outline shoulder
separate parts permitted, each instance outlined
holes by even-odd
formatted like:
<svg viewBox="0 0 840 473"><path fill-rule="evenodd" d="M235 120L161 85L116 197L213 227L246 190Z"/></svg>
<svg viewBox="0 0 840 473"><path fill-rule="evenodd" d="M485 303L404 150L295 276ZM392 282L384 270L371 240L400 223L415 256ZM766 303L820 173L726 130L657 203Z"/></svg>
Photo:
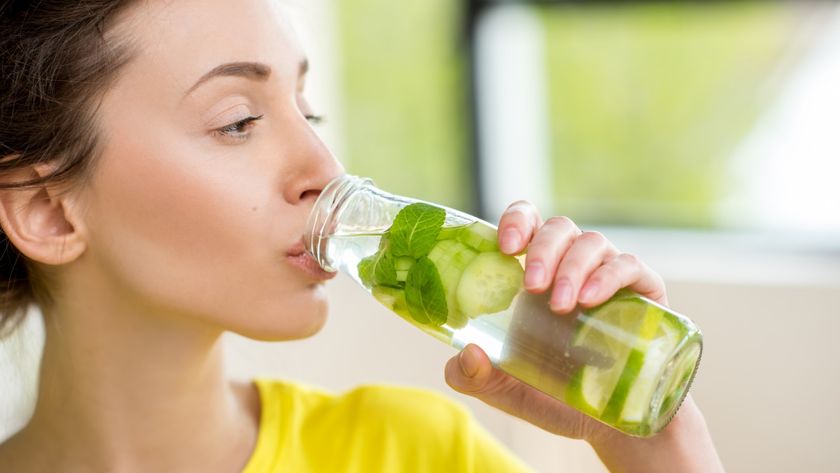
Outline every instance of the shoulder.
<svg viewBox="0 0 840 473"><path fill-rule="evenodd" d="M415 426L427 424L432 424L437 428L445 427L452 428L458 424L470 421L472 416L465 407L440 393L427 389L411 387L375 384L360 386L343 394L340 398L340 402L355 407L373 417L402 422Z"/></svg>
<svg viewBox="0 0 840 473"><path fill-rule="evenodd" d="M285 414L286 431L305 444L303 450L329 446L330 452L354 452L377 464L371 471L402 471L413 468L417 471L445 471L454 467L456 471L527 471L510 453L479 425L466 407L442 394L429 389L382 384L362 385L342 393L335 393L303 384L280 381L261 381L257 383L263 393L264 402L278 403Z"/></svg>
<svg viewBox="0 0 840 473"><path fill-rule="evenodd" d="M372 384L362 385L342 393L336 393L303 383L274 380L257 380L263 404L280 404L289 415L290 411L302 417L298 420L309 423L345 420L355 426L364 425L372 428L388 426L392 429L410 425L413 431L422 428L427 431L433 429L440 432L456 430L472 421L472 416L465 407L442 394L429 389L382 384Z"/></svg>

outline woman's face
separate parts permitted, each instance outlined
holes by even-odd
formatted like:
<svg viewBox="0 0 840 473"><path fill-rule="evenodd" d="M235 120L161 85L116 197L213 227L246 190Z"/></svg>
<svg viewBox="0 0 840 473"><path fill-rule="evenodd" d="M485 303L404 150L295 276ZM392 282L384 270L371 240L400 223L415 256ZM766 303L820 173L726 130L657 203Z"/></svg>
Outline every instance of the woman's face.
<svg viewBox="0 0 840 473"><path fill-rule="evenodd" d="M297 252L308 213L324 184L344 171L313 130L307 118L314 113L303 97L306 60L287 23L270 0L143 2L122 14L111 31L116 37L130 40L134 56L107 91L98 112L103 152L82 195L88 243L84 259L101 274L111 293L135 306L169 316L192 318L255 338L288 339L309 336L322 326L327 311L320 280L297 266L288 254Z"/></svg>

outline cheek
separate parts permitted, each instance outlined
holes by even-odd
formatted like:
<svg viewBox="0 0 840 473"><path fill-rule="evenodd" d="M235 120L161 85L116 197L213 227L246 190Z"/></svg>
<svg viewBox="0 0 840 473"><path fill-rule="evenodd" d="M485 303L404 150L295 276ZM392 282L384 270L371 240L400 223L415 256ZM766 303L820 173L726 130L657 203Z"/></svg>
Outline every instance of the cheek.
<svg viewBox="0 0 840 473"><path fill-rule="evenodd" d="M327 307L320 290L302 280L283 260L287 245L294 240L295 225L282 225L283 216L295 213L285 203L271 172L252 160L235 157L208 157L173 138L166 140L160 133L153 148L146 142L123 137L114 138L99 163L91 186L89 221L91 259L116 287L112 290L127 292L153 310L199 318L213 324L257 338L297 338L301 333L320 328Z"/></svg>

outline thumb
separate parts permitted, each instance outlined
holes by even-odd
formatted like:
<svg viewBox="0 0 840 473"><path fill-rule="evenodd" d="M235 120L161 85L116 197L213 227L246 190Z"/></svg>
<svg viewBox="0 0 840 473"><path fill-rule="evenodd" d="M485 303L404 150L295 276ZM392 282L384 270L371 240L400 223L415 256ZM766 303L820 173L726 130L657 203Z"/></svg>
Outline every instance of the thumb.
<svg viewBox="0 0 840 473"><path fill-rule="evenodd" d="M588 432L589 424L584 415L576 412L561 402L494 367L485 352L477 345L469 344L460 353L448 361L445 368L445 376L447 384L460 393L475 397L492 406L531 423L550 432L572 438L583 438Z"/></svg>
<svg viewBox="0 0 840 473"><path fill-rule="evenodd" d="M482 349L473 344L469 344L457 355L448 361L445 368L445 375L447 383L454 389L462 393L475 396L484 393L492 392L502 380L499 374L504 374L495 369L488 357Z"/></svg>

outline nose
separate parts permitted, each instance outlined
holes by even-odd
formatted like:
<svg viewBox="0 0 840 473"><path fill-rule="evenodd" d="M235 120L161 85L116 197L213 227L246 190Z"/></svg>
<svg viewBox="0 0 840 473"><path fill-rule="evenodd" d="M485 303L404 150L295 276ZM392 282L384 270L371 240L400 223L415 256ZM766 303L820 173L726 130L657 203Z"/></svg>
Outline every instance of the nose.
<svg viewBox="0 0 840 473"><path fill-rule="evenodd" d="M327 184L335 178L345 173L344 168L335 157L323 141L308 123L304 120L299 140L291 147L287 171L285 174L284 197L287 202L294 204L315 200Z"/></svg>

